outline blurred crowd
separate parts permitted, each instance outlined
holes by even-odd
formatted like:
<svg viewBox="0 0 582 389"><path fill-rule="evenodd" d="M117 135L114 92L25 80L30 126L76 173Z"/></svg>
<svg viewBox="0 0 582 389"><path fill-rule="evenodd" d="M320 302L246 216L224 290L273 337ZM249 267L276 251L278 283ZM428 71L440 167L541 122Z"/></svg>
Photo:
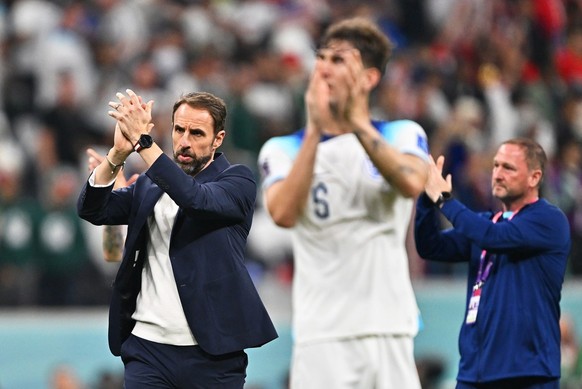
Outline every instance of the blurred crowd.
<svg viewBox="0 0 582 389"><path fill-rule="evenodd" d="M543 145L550 159L543 190L544 196L562 208L570 219L573 238L569 277L582 276L582 0L385 0L367 1L345 0L10 0L0 3L0 305L87 305L108 303L107 290L116 266L104 263L100 249L101 229L84 223L76 216L75 203L80 187L88 175L86 147L92 147L105 152L112 144L114 122L106 113L116 92L131 88L147 100L154 99L154 139L169 153L171 104L183 93L200 89L223 97L229 108L226 143L222 148L231 162L244 163L256 170L257 150L270 137L294 131L303 125L303 93L313 62L319 35L330 22L356 14L376 20L395 44L395 52L380 87L373 93L372 110L376 118L391 120L406 118L419 122L428 134L432 155L446 155L446 171L453 174L455 195L475 210L497 209L489 192L492 152L501 141L514 136L530 136ZM257 278L269 272L285 285L293 273L288 233L273 226L263 212L259 195L255 220L249 243L249 264ZM441 276L454 277L466 271L423 262L411 251L412 276L418 279ZM144 169L138 158L130 157L125 171L127 175Z"/></svg>

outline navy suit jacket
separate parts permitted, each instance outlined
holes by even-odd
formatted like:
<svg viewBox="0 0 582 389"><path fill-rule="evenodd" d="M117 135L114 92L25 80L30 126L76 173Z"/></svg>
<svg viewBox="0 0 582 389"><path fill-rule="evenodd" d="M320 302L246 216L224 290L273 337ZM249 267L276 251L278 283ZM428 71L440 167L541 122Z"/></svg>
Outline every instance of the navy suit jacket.
<svg viewBox="0 0 582 389"><path fill-rule="evenodd" d="M213 162L193 178L185 173L168 156L163 155L129 187L112 191L112 186L101 188L85 184L78 199L78 212L80 217L96 225L128 225L128 229L123 258L113 285L112 299L109 312L109 348L114 355L120 355L121 344L127 339L136 323L131 317L135 310L137 296L141 287L141 276L148 240L147 220L159 199L165 191L180 208L172 230L169 254L182 306L190 328L200 347L209 354L218 355L260 346L276 338L277 333L244 264L246 242L251 226L256 194L256 184L250 169L242 165L231 165L223 154L217 153Z"/></svg>

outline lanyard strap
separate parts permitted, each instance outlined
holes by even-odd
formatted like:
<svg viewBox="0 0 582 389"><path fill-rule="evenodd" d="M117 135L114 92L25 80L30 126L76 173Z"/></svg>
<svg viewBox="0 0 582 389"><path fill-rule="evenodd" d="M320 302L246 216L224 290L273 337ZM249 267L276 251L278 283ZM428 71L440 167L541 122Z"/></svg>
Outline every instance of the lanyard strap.
<svg viewBox="0 0 582 389"><path fill-rule="evenodd" d="M485 282L489 275L493 262L492 256L488 256L486 250L484 249L481 254L479 268L477 277L476 281L476 285L479 287ZM505 212L500 211L492 217L492 222L496 223L502 216L509 221L517 214L518 211L514 212L509 211ZM487 263L484 262L487 258Z"/></svg>
<svg viewBox="0 0 582 389"><path fill-rule="evenodd" d="M490 273L493 262L492 256L487 256L487 250L483 249L480 258L479 268L476 281L476 287L478 288L485 282L488 277ZM508 211L504 212L500 211L494 215L491 222L496 223L502 216L509 221L524 207L520 207L519 209L514 212ZM539 198L535 198L534 200L526 204L527 205L531 204L537 201ZM487 263L484 262L487 258Z"/></svg>
<svg viewBox="0 0 582 389"><path fill-rule="evenodd" d="M478 272L476 282L477 287L479 287L485 282L489 275L493 262L491 256L487 256L487 250L483 249L481 254ZM500 211L492 217L492 222L495 223L498 221L503 214L504 213ZM484 262L487 258L487 263Z"/></svg>

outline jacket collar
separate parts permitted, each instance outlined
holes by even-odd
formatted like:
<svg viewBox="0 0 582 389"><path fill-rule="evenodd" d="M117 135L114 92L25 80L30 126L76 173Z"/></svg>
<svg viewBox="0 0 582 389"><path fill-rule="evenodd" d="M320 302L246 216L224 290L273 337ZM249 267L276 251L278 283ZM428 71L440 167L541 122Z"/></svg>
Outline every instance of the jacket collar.
<svg viewBox="0 0 582 389"><path fill-rule="evenodd" d="M155 205L164 192L160 187L150 180L147 189L143 194L144 196L140 202L139 210L136 219L136 224L140 225L144 224L148 216ZM207 167L197 174L194 178L198 183L205 183L213 180L226 169L231 165L223 153L216 153L212 162Z"/></svg>
<svg viewBox="0 0 582 389"><path fill-rule="evenodd" d="M207 182L212 180L230 166L230 162L227 160L226 156L222 153L216 153L212 162L204 169L197 174L194 178L197 181L201 183Z"/></svg>

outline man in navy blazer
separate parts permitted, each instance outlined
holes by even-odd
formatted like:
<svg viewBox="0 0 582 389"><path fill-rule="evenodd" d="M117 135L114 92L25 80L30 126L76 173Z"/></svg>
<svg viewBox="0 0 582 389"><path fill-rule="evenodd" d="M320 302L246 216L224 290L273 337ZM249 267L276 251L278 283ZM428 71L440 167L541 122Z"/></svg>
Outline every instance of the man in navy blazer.
<svg viewBox="0 0 582 389"><path fill-rule="evenodd" d="M114 283L109 318L109 346L114 355L121 356L125 366L125 388L243 388L246 375L247 357L244 348L258 347L276 338L277 333L244 265L245 245L251 226L256 194L256 184L250 169L242 165L231 165L223 154L215 152L225 137L226 106L222 100L208 93L192 93L184 96L175 103L172 115L173 162L160 148L149 135L153 126L151 119L153 102L144 103L133 91L127 89L126 94L117 93L118 102L108 103L113 109L108 114L117 120L114 137L114 145L101 163L92 173L79 196L78 214L95 225L128 225L123 258ZM135 150L149 167L130 187L112 191L115 178L128 156Z"/></svg>

